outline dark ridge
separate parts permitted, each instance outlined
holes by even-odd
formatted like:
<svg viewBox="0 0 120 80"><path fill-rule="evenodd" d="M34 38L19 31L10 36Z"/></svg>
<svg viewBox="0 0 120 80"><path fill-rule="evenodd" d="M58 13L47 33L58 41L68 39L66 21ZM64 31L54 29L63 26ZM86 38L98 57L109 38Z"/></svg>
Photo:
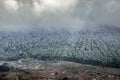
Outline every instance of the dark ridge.
<svg viewBox="0 0 120 80"><path fill-rule="evenodd" d="M114 57L110 63L109 61L106 63L104 63L100 61L91 59L85 60L82 58L78 58L66 57L52 56L48 57L50 56L40 56L42 57L38 58L38 60L51 61L67 61L79 63L84 64L88 64L96 66L108 67L119 68L120 68L120 62L115 58ZM36 58L35 57L35 59L36 59Z"/></svg>

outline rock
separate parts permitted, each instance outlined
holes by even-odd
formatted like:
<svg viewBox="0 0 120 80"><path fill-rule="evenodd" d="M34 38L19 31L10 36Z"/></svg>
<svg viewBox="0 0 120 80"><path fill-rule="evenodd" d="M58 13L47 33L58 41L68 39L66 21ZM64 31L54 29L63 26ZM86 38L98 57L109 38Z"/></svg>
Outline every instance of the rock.
<svg viewBox="0 0 120 80"><path fill-rule="evenodd" d="M67 79L69 78L65 77L61 80L69 80Z"/></svg>

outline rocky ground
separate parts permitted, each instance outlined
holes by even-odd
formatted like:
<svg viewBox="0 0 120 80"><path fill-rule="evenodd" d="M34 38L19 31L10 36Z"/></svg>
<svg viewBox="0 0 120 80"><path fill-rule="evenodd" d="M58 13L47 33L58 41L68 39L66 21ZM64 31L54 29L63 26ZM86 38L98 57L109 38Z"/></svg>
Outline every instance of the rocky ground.
<svg viewBox="0 0 120 80"><path fill-rule="evenodd" d="M15 69L13 71L5 72L0 72L0 80L120 80L120 69L110 68L106 67L102 67L87 65L80 64L72 62L62 61L55 61L51 62L47 61L28 60L21 60L17 61L8 62L6 63L10 63L15 66ZM2 62L4 61L0 62L1 64L5 62Z"/></svg>

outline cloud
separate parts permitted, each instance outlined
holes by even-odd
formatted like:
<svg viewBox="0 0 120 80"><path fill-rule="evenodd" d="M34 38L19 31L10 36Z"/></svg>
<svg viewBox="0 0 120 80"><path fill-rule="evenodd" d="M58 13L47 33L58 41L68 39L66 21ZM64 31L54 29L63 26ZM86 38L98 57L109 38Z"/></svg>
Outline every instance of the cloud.
<svg viewBox="0 0 120 80"><path fill-rule="evenodd" d="M4 1L4 5L6 9L13 11L14 9L14 11L18 10L19 6L18 2L15 0L4 0L3 3Z"/></svg>
<svg viewBox="0 0 120 80"><path fill-rule="evenodd" d="M120 6L120 1L118 0L0 0L0 29L11 30L9 29L16 30L21 30L37 28L41 27L48 28L59 28L74 29L79 30L77 29L88 28L93 28L90 26L100 26L107 25L120 27Z"/></svg>
<svg viewBox="0 0 120 80"><path fill-rule="evenodd" d="M33 9L32 7L33 13L34 13L38 15L42 14L40 13L49 12L47 13L51 12L54 13L59 12L63 12L73 10L75 5L77 4L78 0L34 0L33 3Z"/></svg>
<svg viewBox="0 0 120 80"><path fill-rule="evenodd" d="M119 10L120 8L120 3L116 1L113 0L109 2L105 5L104 4L105 9L106 7L108 11L111 12L115 12Z"/></svg>

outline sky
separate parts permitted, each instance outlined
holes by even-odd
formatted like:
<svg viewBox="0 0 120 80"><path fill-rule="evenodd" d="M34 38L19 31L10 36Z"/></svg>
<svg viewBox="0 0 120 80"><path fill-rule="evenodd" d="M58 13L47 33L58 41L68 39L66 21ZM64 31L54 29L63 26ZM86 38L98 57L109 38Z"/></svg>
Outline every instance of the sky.
<svg viewBox="0 0 120 80"><path fill-rule="evenodd" d="M35 28L47 28L45 29L52 28L58 28L56 29L62 28L76 30L86 28L90 28L99 27L105 25L107 25L115 27L120 27L120 0L0 0L0 30L27 30Z"/></svg>

